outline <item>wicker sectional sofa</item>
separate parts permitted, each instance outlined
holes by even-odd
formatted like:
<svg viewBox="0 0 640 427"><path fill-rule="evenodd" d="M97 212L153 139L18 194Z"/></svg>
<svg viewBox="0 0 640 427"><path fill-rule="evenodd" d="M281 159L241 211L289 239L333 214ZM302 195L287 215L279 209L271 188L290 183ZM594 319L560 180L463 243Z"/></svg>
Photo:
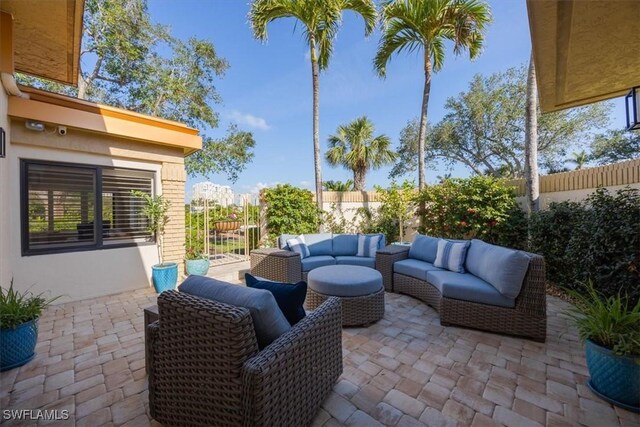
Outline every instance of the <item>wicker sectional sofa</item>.
<svg viewBox="0 0 640 427"><path fill-rule="evenodd" d="M391 245L377 252L376 259L376 268L382 273L385 290L410 295L427 303L440 313L441 325L456 325L506 334L526 337L543 343L546 338L546 312L545 267L543 256L521 252L529 258L528 267L518 294L513 298L507 298L492 289L490 283L486 285L487 289L469 287L467 294L455 293L455 289L446 284L465 281L482 286L483 281L469 273L462 274L445 271L422 259L415 259L410 256L410 247ZM499 271L504 267L497 258L489 268ZM474 255L470 253L465 264L471 263ZM488 291L482 295L473 294L484 291ZM494 247L500 250L509 251L505 248ZM422 267L410 269L411 265ZM454 291L455 298L449 294Z"/></svg>

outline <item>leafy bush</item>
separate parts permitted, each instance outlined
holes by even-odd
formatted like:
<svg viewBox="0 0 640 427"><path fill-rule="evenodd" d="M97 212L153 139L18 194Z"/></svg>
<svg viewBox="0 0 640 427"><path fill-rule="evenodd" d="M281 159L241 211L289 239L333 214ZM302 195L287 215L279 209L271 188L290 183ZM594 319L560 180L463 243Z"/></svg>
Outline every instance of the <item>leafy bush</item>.
<svg viewBox="0 0 640 427"><path fill-rule="evenodd" d="M601 346L611 349L615 354L623 356L628 355L640 355L640 302L637 302L633 308L629 308L629 298L622 297L618 294L607 297L595 289L592 283L588 282L583 288L586 292L578 292L574 290L569 290L569 294L573 297L575 305L569 310L568 314L575 322L581 338L590 340Z"/></svg>
<svg viewBox="0 0 640 427"><path fill-rule="evenodd" d="M514 206L510 210L505 220L499 223L485 236L485 240L491 243L502 246L522 250L529 250L528 233L529 220L526 213L518 206Z"/></svg>
<svg viewBox="0 0 640 427"><path fill-rule="evenodd" d="M424 210L420 212L423 225L419 228L420 232L435 236L458 239L467 238L477 238L488 241L495 241L495 229L507 221L517 205L513 188L507 186L504 180L486 176L475 176L467 179L454 178L444 180L441 184L428 186L422 190L418 196L418 201L425 204Z"/></svg>
<svg viewBox="0 0 640 427"><path fill-rule="evenodd" d="M287 184L283 184L272 188L265 189L261 194L262 200L266 207L266 213L267 231L270 236L277 236L283 234L294 234L315 233L318 231L321 216L313 199L313 195L309 190L301 189Z"/></svg>
<svg viewBox="0 0 640 427"><path fill-rule="evenodd" d="M620 190L613 194L604 189L600 188L586 200L584 215L573 231L572 237L567 247L567 259L574 267L574 280L580 282L593 281L597 289L608 297L620 293L628 295L632 304L637 303L640 299L640 191L629 188Z"/></svg>
<svg viewBox="0 0 640 427"><path fill-rule="evenodd" d="M551 203L548 209L540 211L533 215L530 220L530 251L544 256L546 268L547 278L553 283L560 286L572 288L574 281L574 268L566 252L574 231L584 216L584 206L580 203L566 201L557 203Z"/></svg>
<svg viewBox="0 0 640 427"><path fill-rule="evenodd" d="M14 329L24 323L39 318L43 310L60 296L49 299L44 298L42 293L35 295L27 291L23 293L13 290L13 279L9 288L6 290L0 287L0 329L10 328Z"/></svg>

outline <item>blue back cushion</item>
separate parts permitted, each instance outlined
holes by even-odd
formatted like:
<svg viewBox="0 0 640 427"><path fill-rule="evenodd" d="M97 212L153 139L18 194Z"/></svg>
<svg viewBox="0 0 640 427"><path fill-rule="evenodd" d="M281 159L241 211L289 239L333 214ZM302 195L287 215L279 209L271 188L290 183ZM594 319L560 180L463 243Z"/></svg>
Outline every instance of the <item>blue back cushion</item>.
<svg viewBox="0 0 640 427"><path fill-rule="evenodd" d="M519 295L530 261L530 257L523 252L499 246L489 244L475 238L471 243L467 256L466 265L467 270L476 276L481 278L498 290L501 294L510 298L515 298Z"/></svg>
<svg viewBox="0 0 640 427"><path fill-rule="evenodd" d="M411 258L432 263L435 261L437 253L438 239L433 237L417 234L413 242L410 247L409 254L409 258Z"/></svg>
<svg viewBox="0 0 640 427"><path fill-rule="evenodd" d="M338 234L333 236L333 256L355 256L357 252L358 248L358 236L354 234Z"/></svg>
<svg viewBox="0 0 640 427"><path fill-rule="evenodd" d="M280 309L272 293L266 290L235 285L203 276L191 275L178 287L179 291L195 296L249 309L253 322L257 341L260 348L264 348L281 335L289 330L291 326Z"/></svg>
<svg viewBox="0 0 640 427"><path fill-rule="evenodd" d="M248 287L253 288L266 290L272 293L275 298L277 304L287 320L292 326L305 317L306 315L303 305L306 297L307 289L307 284L303 280L295 284L279 283L256 277L246 272L245 277L245 282Z"/></svg>
<svg viewBox="0 0 640 427"><path fill-rule="evenodd" d="M305 242L310 252L310 256L325 255L332 255L333 247L332 233L316 233L314 234L303 234ZM278 237L278 248L291 250L287 244L287 240L297 237L297 235L285 234Z"/></svg>

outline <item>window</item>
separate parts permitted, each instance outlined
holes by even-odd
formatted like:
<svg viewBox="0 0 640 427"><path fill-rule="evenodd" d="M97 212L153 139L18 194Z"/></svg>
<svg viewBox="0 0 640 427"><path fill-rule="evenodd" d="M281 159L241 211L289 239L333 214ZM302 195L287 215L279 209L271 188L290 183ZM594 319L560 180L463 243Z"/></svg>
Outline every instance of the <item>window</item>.
<svg viewBox="0 0 640 427"><path fill-rule="evenodd" d="M147 220L140 212L144 202L130 193L133 189L153 194L153 173L129 169L65 164L23 160L21 164L22 182L22 251L23 255L99 249L135 245L155 240L146 228Z"/></svg>

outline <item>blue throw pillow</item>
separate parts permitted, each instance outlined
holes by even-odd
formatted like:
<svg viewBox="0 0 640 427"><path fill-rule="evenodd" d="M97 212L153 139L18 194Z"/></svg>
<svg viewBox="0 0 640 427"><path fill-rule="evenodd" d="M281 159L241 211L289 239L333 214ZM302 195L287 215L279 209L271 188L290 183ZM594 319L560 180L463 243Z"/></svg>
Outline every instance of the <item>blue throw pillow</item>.
<svg viewBox="0 0 640 427"><path fill-rule="evenodd" d="M294 252L299 253L302 259L311 256L310 251L306 243L303 235L300 235L295 238L286 240L286 242L290 250Z"/></svg>
<svg viewBox="0 0 640 427"><path fill-rule="evenodd" d="M306 282L302 281L295 284L279 283L256 277L246 272L245 277L246 285L251 288L261 289L270 291L273 295L281 311L292 326L305 317L306 313L303 307L304 302L306 298L307 288Z"/></svg>
<svg viewBox="0 0 640 427"><path fill-rule="evenodd" d="M465 263L466 255L470 242L466 241L462 242L458 241L452 241L441 239L438 242L436 258L432 264L436 267L442 268L459 273L465 273L464 265Z"/></svg>
<svg viewBox="0 0 640 427"><path fill-rule="evenodd" d="M379 234L369 235L358 234L358 248L356 256L361 257L375 257L377 251L380 247L380 243L383 236Z"/></svg>

